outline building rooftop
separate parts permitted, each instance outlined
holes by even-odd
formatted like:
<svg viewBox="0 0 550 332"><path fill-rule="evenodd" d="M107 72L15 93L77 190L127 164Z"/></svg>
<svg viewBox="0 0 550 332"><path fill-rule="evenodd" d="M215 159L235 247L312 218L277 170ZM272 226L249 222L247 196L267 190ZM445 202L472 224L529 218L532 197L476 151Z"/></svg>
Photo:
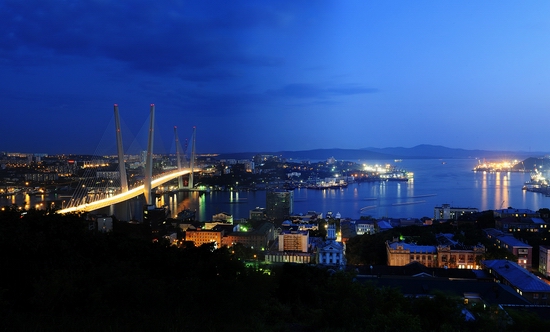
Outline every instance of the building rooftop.
<svg viewBox="0 0 550 332"><path fill-rule="evenodd" d="M361 219L353 222L357 225L360 224L370 224L374 225L375 223L375 221L373 220L367 220Z"/></svg>
<svg viewBox="0 0 550 332"><path fill-rule="evenodd" d="M518 247L531 248L533 247L517 239L512 235L503 232L499 230L492 228L488 228L490 229L484 229L483 231L487 234L498 239L502 242L512 247Z"/></svg>
<svg viewBox="0 0 550 332"><path fill-rule="evenodd" d="M436 241L437 241L439 245L449 245L449 246L458 244L458 242L453 240L454 235L449 233L441 233L436 235Z"/></svg>
<svg viewBox="0 0 550 332"><path fill-rule="evenodd" d="M406 250L408 250L412 253L425 253L436 254L437 250L435 246L424 246L406 243L404 242L394 242L388 244L391 249L397 250L399 246Z"/></svg>
<svg viewBox="0 0 550 332"><path fill-rule="evenodd" d="M532 224L546 224L546 223L543 219L534 217L521 217L509 216L511 217L502 218L499 223L506 223L513 224L517 223Z"/></svg>
<svg viewBox="0 0 550 332"><path fill-rule="evenodd" d="M487 260L482 262L482 265L489 269L491 269L508 281L508 282L524 292L546 292L550 293L550 286L544 282L539 278L514 262L506 260Z"/></svg>
<svg viewBox="0 0 550 332"><path fill-rule="evenodd" d="M380 230L384 230L391 229L394 227L388 221L380 220L382 221L378 221L377 224Z"/></svg>
<svg viewBox="0 0 550 332"><path fill-rule="evenodd" d="M415 261L404 266L372 266L372 270L369 266L358 266L356 271L358 275L358 280L364 282L371 282L378 287L394 287L400 290L404 295L413 296L419 296L432 295L436 290L466 298L474 296L479 297L491 305L501 304L514 305L529 305L528 301L517 293L512 287L499 283L491 282L493 278L484 271L480 270L458 269L430 268Z"/></svg>
<svg viewBox="0 0 550 332"><path fill-rule="evenodd" d="M309 234L308 231L292 230L282 230L280 234L294 234L303 235L307 235Z"/></svg>
<svg viewBox="0 0 550 332"><path fill-rule="evenodd" d="M435 206L434 209L439 209L448 208L452 210L478 210L478 208L472 207L455 207L448 205L447 207L446 204L444 204L440 206Z"/></svg>
<svg viewBox="0 0 550 332"><path fill-rule="evenodd" d="M521 209L507 208L509 209L504 209L494 210L495 213L504 214L535 214L536 212L532 210L528 209Z"/></svg>

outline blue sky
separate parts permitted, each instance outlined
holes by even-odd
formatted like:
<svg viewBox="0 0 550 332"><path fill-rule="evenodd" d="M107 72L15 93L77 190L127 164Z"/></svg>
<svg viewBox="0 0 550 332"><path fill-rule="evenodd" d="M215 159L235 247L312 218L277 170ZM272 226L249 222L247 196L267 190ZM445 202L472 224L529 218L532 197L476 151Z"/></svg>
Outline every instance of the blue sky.
<svg viewBox="0 0 550 332"><path fill-rule="evenodd" d="M178 126L180 141L190 137L193 125L197 127L197 151L202 153L301 150L324 148L406 147L427 144L469 149L550 151L546 127L550 119L550 3L546 1L112 1L4 0L0 4L0 95L2 120L0 151L59 153L95 153L103 137L114 141L113 104L119 104L125 138L141 135L147 125L150 103L156 104L156 140L164 143L159 152L173 151L173 127Z"/></svg>

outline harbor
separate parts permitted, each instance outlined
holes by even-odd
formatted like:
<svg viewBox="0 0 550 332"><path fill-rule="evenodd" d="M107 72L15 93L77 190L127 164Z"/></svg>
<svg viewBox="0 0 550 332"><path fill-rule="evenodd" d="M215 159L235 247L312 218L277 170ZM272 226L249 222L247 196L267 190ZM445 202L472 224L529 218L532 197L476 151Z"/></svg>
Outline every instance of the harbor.
<svg viewBox="0 0 550 332"><path fill-rule="evenodd" d="M358 219L364 216L381 217L410 218L433 217L435 207L445 203L453 205L476 208L482 211L502 208L508 206L535 210L550 206L550 198L527 192L521 188L529 178L529 174L520 172L505 173L471 172L472 166L476 161L471 159L449 160L444 165L438 159L426 159L422 160L402 160L400 167L414 172L414 180L404 181L370 181L349 183L344 187L313 190L304 186L294 188L293 213L304 213L312 210L326 213L330 211L340 214L344 218ZM166 204L171 199L173 204L172 211L181 211L184 207L197 212L197 219L208 220L216 213L227 212L236 219L247 218L251 209L265 206L266 190L256 191L214 191L200 195L196 193L184 193L165 197Z"/></svg>
<svg viewBox="0 0 550 332"><path fill-rule="evenodd" d="M472 172L472 167L477 161L471 159L447 160L446 165L437 159L424 159L410 160L406 159L399 163L399 168L415 173L413 178L406 181L378 180L348 182L338 187L312 189L304 185L289 189L294 191L294 203L293 210L298 213L310 210L339 212L345 218L358 219L362 216L418 217L432 216L434 207L446 203L458 206L466 206L487 210L511 206L535 210L550 206L549 188L541 173L535 178L530 173L518 172ZM235 219L248 218L249 211L259 206L265 206L266 190L245 190L234 190L203 192L167 192L157 196L163 204L170 205L170 209L175 215L186 208L195 212L198 220L211 220L213 214L224 212L232 214ZM21 189L15 194L0 196L0 205L5 206L16 205L27 209L42 206L53 201L70 200L66 193L45 193L41 195L31 192L22 194Z"/></svg>

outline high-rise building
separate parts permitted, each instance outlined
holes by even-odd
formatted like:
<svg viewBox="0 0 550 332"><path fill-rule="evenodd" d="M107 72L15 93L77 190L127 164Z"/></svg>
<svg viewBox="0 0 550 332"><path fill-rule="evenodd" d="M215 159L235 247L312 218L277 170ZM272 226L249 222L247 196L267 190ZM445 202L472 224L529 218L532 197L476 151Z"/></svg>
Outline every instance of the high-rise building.
<svg viewBox="0 0 550 332"><path fill-rule="evenodd" d="M283 221L289 218L293 211L293 191L283 190L271 190L266 193L266 210L267 218L272 220L279 221Z"/></svg>
<svg viewBox="0 0 550 332"><path fill-rule="evenodd" d="M474 208L466 207L468 208L455 207L451 207L450 204L442 204L442 206L434 207L434 219L439 220L457 220L461 217L469 214L473 214L478 212L478 208Z"/></svg>
<svg viewBox="0 0 550 332"><path fill-rule="evenodd" d="M303 252L305 253L308 252L309 246L309 231L283 231L278 237L279 242L278 247L280 252L292 251Z"/></svg>

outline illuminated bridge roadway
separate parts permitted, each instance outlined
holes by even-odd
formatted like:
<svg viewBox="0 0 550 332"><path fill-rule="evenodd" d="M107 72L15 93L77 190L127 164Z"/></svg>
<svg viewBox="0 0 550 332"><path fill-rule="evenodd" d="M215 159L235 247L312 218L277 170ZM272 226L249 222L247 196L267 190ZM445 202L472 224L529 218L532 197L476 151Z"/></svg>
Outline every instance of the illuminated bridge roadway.
<svg viewBox="0 0 550 332"><path fill-rule="evenodd" d="M112 196L76 206L59 210L56 212L62 214L74 212L91 212L115 204L120 203L140 195L144 193L144 185L140 185L129 190ZM186 174L190 173L190 169L184 169L180 171L178 170L164 174L151 181L151 188L154 188L164 183Z"/></svg>

